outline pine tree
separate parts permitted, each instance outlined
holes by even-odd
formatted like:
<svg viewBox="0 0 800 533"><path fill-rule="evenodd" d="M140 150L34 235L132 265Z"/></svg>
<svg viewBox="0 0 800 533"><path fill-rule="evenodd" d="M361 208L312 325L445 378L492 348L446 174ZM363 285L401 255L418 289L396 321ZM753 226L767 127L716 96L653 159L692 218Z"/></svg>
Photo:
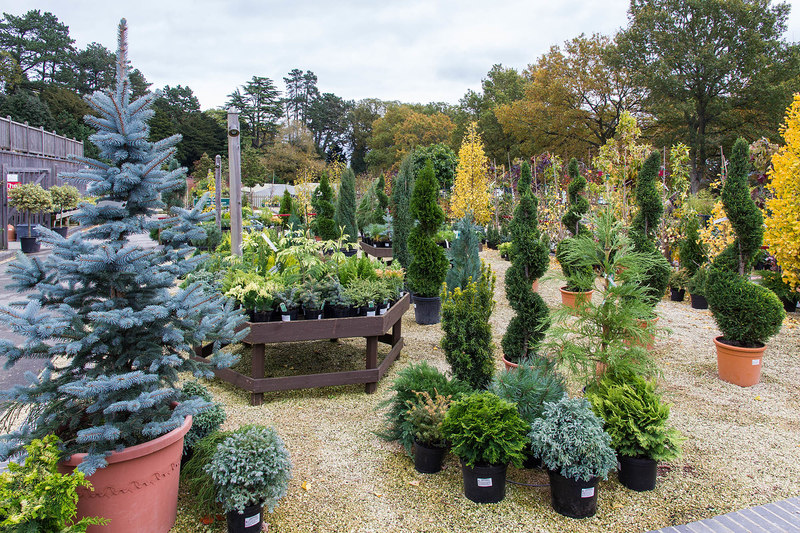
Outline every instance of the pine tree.
<svg viewBox="0 0 800 533"><path fill-rule="evenodd" d="M460 149L452 200L451 204L453 215L458 218L462 218L467 212L472 212L475 222L480 225L486 225L490 220L491 216L489 182L487 170L488 160L484 153L483 144L477 131L477 123L473 122L469 125Z"/></svg>
<svg viewBox="0 0 800 533"><path fill-rule="evenodd" d="M528 162L523 162L518 187L520 201L515 210L511 225L512 244L510 254L512 264L507 271L505 279L506 295L512 308L516 313L510 322L501 344L506 358L510 361L518 361L536 356L536 351L550 325L549 311L546 304L540 295L533 290L533 282L544 274L549 263L549 248L542 242L538 224L538 201L531 191L531 170Z"/></svg>
<svg viewBox="0 0 800 533"><path fill-rule="evenodd" d="M409 235L408 246L412 258L407 270L408 287L418 296L431 298L438 296L441 286L445 279L449 264L444 249L433 240L444 220L444 212L438 204L438 184L432 163L428 162L416 179L410 205L411 214L418 222Z"/></svg>
<svg viewBox="0 0 800 533"><path fill-rule="evenodd" d="M655 243L657 231L663 211L663 203L656 187L656 182L661 162L661 154L657 151L653 151L645 161L637 176L636 201L639 207L639 211L632 222L630 230L630 236L634 244L635 251L650 255L654 262L641 283L648 289L646 298L648 303L653 307L660 301L668 285L671 268L669 262L659 251Z"/></svg>
<svg viewBox="0 0 800 533"><path fill-rule="evenodd" d="M393 259L397 261L406 269L410 263L410 256L408 248L408 238L414 221L410 211L410 202L415 180L413 155L405 156L401 163L400 170L394 181L392 191L393 235Z"/></svg>
<svg viewBox="0 0 800 533"><path fill-rule="evenodd" d="M793 101L787 111L786 120L781 130L786 143L772 158L773 171L771 172L773 197L767 200L766 206L771 215L765 222L766 228L764 239L782 270L783 280L794 290L800 290L800 215L800 173L798 169L800 165L800 94L795 94Z"/></svg>
<svg viewBox="0 0 800 533"><path fill-rule="evenodd" d="M346 168L342 174L340 187L336 209L335 220L338 227L343 228L343 232L347 237L347 241L353 243L357 241L358 232L357 228L356 215L355 174L351 168Z"/></svg>
<svg viewBox="0 0 800 533"><path fill-rule="evenodd" d="M1 456L6 457L25 444L52 433L60 434L67 455L87 451L88 455L78 468L88 475L106 464L106 452L148 441L181 426L186 417L208 406L199 398L183 399L176 387L179 372L191 372L198 376L211 376L208 366L188 358L194 345L213 340L215 351L211 361L219 368L233 363L231 355L219 352L220 342L235 342L242 336L233 332L242 319L222 297L207 294L198 282L176 290L176 278L188 274L205 256L190 257L194 250L188 243L206 236L197 224L214 216L201 213L206 199L191 211L175 207L161 234L163 247L144 250L129 239L158 225L151 218L163 205L158 194L181 187L185 170L163 171L162 164L175 154L180 135L154 143L147 142L154 93L131 102L125 19L120 22L115 91L94 94L86 99L97 115L85 118L98 132L89 138L100 149L100 160L75 158L89 168L59 176L89 185L89 194L100 197L96 205L84 203L75 217L85 230L66 239L43 229L40 238L52 246L52 253L46 258L20 257L10 268L15 289L29 292L26 306L0 306L0 313L16 333L28 338L19 348L6 340L0 341L0 354L12 365L26 358L41 358L47 362L41 376L6 393L3 408L22 417L21 429L2 436ZM181 401L173 410L170 402Z"/></svg>
<svg viewBox="0 0 800 533"><path fill-rule="evenodd" d="M323 173L320 180L320 184L315 191L312 202L316 215L313 226L316 235L323 240L336 240L339 236L339 231L335 221L334 222L335 208L333 202L333 190L330 185L327 173Z"/></svg>

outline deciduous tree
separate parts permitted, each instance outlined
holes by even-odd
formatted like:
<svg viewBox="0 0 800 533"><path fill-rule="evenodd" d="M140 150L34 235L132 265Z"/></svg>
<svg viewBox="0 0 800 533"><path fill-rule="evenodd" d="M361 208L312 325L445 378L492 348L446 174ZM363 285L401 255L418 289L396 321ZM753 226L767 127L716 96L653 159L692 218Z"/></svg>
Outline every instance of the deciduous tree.
<svg viewBox="0 0 800 533"><path fill-rule="evenodd" d="M483 149L483 143L477 132L477 123L473 122L468 128L460 149L451 206L453 217L462 218L468 213L472 213L476 224L483 225L488 223L491 217L489 182L487 167L488 162Z"/></svg>

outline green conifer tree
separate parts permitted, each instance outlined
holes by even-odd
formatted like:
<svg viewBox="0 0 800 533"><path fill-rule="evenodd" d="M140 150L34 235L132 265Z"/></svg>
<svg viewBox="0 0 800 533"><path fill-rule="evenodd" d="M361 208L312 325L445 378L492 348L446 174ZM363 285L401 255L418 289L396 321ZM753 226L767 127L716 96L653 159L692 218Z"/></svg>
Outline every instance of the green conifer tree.
<svg viewBox="0 0 800 533"><path fill-rule="evenodd" d="M291 195L286 188L281 199L279 214L281 215L281 224L283 228L286 228L289 223L290 216L295 213L294 203Z"/></svg>
<svg viewBox="0 0 800 533"><path fill-rule="evenodd" d="M339 228L334 220L335 212L335 208L333 202L333 190L330 185L327 173L323 172L318 186L313 195L312 204L316 214L313 225L313 229L316 235L323 240L336 240L339 236Z"/></svg>
<svg viewBox="0 0 800 533"><path fill-rule="evenodd" d="M691 278L697 271L708 259L705 247L699 235L699 218L693 213L691 213L685 223L685 238L680 242L679 253L680 263L681 267L685 269Z"/></svg>
<svg viewBox="0 0 800 533"><path fill-rule="evenodd" d="M408 239L414 220L410 212L410 202L415 180L413 155L405 156L401 163L400 170L394 181L392 191L393 237L393 259L399 262L404 268L408 268L411 259L408 247Z"/></svg>
<svg viewBox="0 0 800 533"><path fill-rule="evenodd" d="M571 181L568 187L568 206L567 211L561 220L572 236L560 241L556 248L556 257L561 267L563 274L567 281L566 291L581 292L590 290L593 283L593 273L591 269L581 268L571 263L568 258L568 250L572 243L574 238L588 233L588 229L580 222L589 210L589 203L583 194L587 183L585 179L579 172L578 159L572 158L568 165L568 175Z"/></svg>
<svg viewBox="0 0 800 533"><path fill-rule="evenodd" d="M416 179L410 205L411 214L418 222L409 235L408 246L412 258L407 270L408 287L418 296L431 298L439 295L440 288L445 279L449 264L444 249L435 242L434 238L445 218L444 212L437 202L439 189L432 163L428 162Z"/></svg>
<svg viewBox="0 0 800 533"><path fill-rule="evenodd" d="M501 343L506 358L513 362L537 356L536 351L550 325L549 311L546 304L540 295L533 290L533 282L544 274L549 263L549 250L542 240L538 225L538 201L531 191L531 171L528 162L523 162L518 187L520 199L510 226L512 241L510 256L512 264L507 271L505 279L506 295L512 308L516 314L511 320Z"/></svg>
<svg viewBox="0 0 800 533"><path fill-rule="evenodd" d="M347 242L354 243L357 241L358 234L356 218L355 174L351 168L346 168L342 174L340 187L336 209L335 220L338 227L343 228L344 235L347 235Z"/></svg>

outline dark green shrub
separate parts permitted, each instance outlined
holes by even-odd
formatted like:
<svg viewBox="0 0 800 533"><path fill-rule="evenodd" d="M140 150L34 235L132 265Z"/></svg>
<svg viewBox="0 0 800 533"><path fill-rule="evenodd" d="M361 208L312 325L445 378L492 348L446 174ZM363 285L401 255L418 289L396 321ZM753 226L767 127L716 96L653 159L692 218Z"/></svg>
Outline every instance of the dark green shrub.
<svg viewBox="0 0 800 533"><path fill-rule="evenodd" d="M639 207L639 211L633 221L630 230L630 236L634 244L634 248L637 252L652 256L652 265L641 281L642 286L647 289L645 301L653 307L661 300L668 285L671 268L669 262L660 252L655 244L656 234L663 211L663 204L656 185L662 157L658 151L653 151L645 161L638 173L636 191L636 201Z"/></svg>
<svg viewBox="0 0 800 533"><path fill-rule="evenodd" d="M316 214L313 226L314 233L323 240L335 240L339 238L339 228L334 220L335 212L335 208L333 202L333 190L330 185L327 173L323 173L320 180L320 184L314 192L312 203Z"/></svg>
<svg viewBox="0 0 800 533"><path fill-rule="evenodd" d="M399 172L393 183L392 191L393 237L392 247L393 251L393 259L399 262L404 268L408 268L411 259L408 247L409 234L413 225L414 219L410 211L410 203L415 180L414 166L412 156L408 155L404 158L400 166Z"/></svg>
<svg viewBox="0 0 800 533"><path fill-rule="evenodd" d="M761 213L750 196L748 184L749 166L749 148L746 141L738 139L734 145L729 167L729 172L722 191L722 199L725 210L736 236L734 242L716 257L710 268L706 285L706 297L710 308L724 339L731 344L748 347L760 346L780 330L785 314L782 304L776 295L767 288L753 284L747 279L754 256L761 246L763 235L763 221Z"/></svg>
<svg viewBox="0 0 800 533"><path fill-rule="evenodd" d="M538 359L538 364L531 365L525 364L496 374L489 390L501 398L516 405L518 411L523 420L529 425L536 419L541 417L546 402L556 402L565 394L566 390L563 377L554 371L553 365L544 359Z"/></svg>
<svg viewBox="0 0 800 533"><path fill-rule="evenodd" d="M572 236L559 242L556 247L556 258L561 266L562 272L566 280L566 290L573 292L584 292L591 289L594 279L593 272L586 268L580 268L570 262L568 250L573 238L585 234L587 230L580 222L589 210L589 204L583 194L586 187L586 180L580 175L577 160L573 157L568 164L568 174L571 180L568 189L568 204L567 211L561 220Z"/></svg>
<svg viewBox="0 0 800 533"><path fill-rule="evenodd" d="M488 229L486 238L487 244L490 248L497 248L501 241L500 230L493 224L491 224Z"/></svg>
<svg viewBox="0 0 800 533"><path fill-rule="evenodd" d="M355 174L351 168L346 168L342 175L335 216L336 226L343 228L343 232L347 237L347 242L355 243L357 241L358 233L356 218Z"/></svg>
<svg viewBox="0 0 800 533"><path fill-rule="evenodd" d="M428 163L417 178L415 183L410 206L411 214L419 222L411 231L408 242L409 251L412 259L407 269L407 278L410 289L417 295L423 297L434 297L438 295L446 276L449 265L444 249L436 244L434 236L445 219L444 213L438 203L438 188L432 164Z"/></svg>
<svg viewBox="0 0 800 533"><path fill-rule="evenodd" d="M760 285L769 289L783 302L796 303L800 300L800 293L793 290L791 286L784 281L780 271L766 270L761 270L754 272L760 275L761 279Z"/></svg>
<svg viewBox="0 0 800 533"><path fill-rule="evenodd" d="M689 280L689 275L687 269L682 268L672 271L669 277L668 286L672 289L678 290L687 288Z"/></svg>
<svg viewBox="0 0 800 533"><path fill-rule="evenodd" d="M684 226L685 238L680 242L679 253L681 267L687 270L690 277L692 277L702 265L706 263L708 259L706 249L699 235L699 220L697 216L692 213L688 218Z"/></svg>
<svg viewBox="0 0 800 533"><path fill-rule="evenodd" d="M464 289L456 287L450 292L445 285L442 292L441 325L444 333L441 343L447 362L450 364L453 375L458 379L467 383L474 389L485 389L491 380L494 370L494 348L489 320L495 305L493 298L496 277L489 266L483 266L476 282L470 278Z"/></svg>
<svg viewBox="0 0 800 533"><path fill-rule="evenodd" d="M573 479L587 481L594 477L607 478L609 472L616 468L617 460L611 445L611 438L603 429L603 423L593 412L587 399L571 399L565 394L558 402L545 404L543 416L534 421L529 434L532 444L533 456L540 457L545 468L559 472L562 476Z"/></svg>
<svg viewBox="0 0 800 533"><path fill-rule="evenodd" d="M405 447L406 451L410 453L414 437L415 427L408 419L406 414L410 407L419 401L418 392L426 392L435 399L437 395L448 396L455 400L472 391L468 384L456 379L450 380L427 362L422 362L418 364L411 364L399 372L390 389L396 393L390 398L380 403L379 408L389 408L385 415L385 428L377 434L387 440L396 440Z"/></svg>
<svg viewBox="0 0 800 533"><path fill-rule="evenodd" d="M549 312L546 304L540 295L533 290L532 283L544 274L549 264L549 250L542 240L538 225L538 201L530 191L531 174L530 167L527 162L523 162L519 183L520 200L511 223L512 245L509 253L512 264L506 272L505 283L506 295L515 315L511 320L501 343L506 359L513 362L534 356L550 324Z"/></svg>
<svg viewBox="0 0 800 533"><path fill-rule="evenodd" d="M479 255L480 239L477 226L473 222L472 213L468 213L454 224L454 230L459 232L459 236L454 241L448 253L451 265L446 276L446 282L448 289L452 290L456 287L465 288L470 278L477 281L481 272L481 261Z"/></svg>
<svg viewBox="0 0 800 533"><path fill-rule="evenodd" d="M480 392L463 398L455 402L450 406L442 426L444 433L451 444L452 451L468 466L473 467L478 465L511 463L519 468L524 458L523 452L527 442L525 434L529 428L518 413L514 405L489 392Z"/></svg>
<svg viewBox="0 0 800 533"><path fill-rule="evenodd" d="M708 272L708 268L707 265L702 265L689 280L687 287L688 292L693 295L705 296L706 292L706 284Z"/></svg>
<svg viewBox="0 0 800 533"><path fill-rule="evenodd" d="M414 166L413 170L415 175L418 175L425 165L428 160L432 162L439 189L444 190L449 190L453 186L458 159L457 155L450 147L443 143L439 143L431 145L416 148L411 155L412 161Z"/></svg>
<svg viewBox="0 0 800 533"><path fill-rule="evenodd" d="M192 425L190 429L184 437L184 453L193 448L198 441L208 435L218 430L227 417L222 404L213 402L213 398L209 391L203 385L196 381L188 381L183 385L182 390L185 397L189 398L197 396L206 401L211 403L210 407L194 416L192 421Z"/></svg>
<svg viewBox="0 0 800 533"><path fill-rule="evenodd" d="M605 421L605 429L611 438L611 445L619 454L631 457L652 459L658 461L670 461L679 457L682 438L676 429L667 425L670 411L669 405L662 403L661 395L657 393L655 380L649 381L635 374L620 374L606 373L597 385L587 392L587 398L592 405L594 412Z"/></svg>

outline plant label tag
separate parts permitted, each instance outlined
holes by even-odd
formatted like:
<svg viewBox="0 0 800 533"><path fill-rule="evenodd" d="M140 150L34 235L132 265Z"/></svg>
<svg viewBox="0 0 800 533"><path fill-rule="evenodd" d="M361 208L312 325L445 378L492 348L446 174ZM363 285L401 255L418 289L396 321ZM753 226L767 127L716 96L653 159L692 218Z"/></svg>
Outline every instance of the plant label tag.
<svg viewBox="0 0 800 533"><path fill-rule="evenodd" d="M367 311L366 316L371 317L372 317L376 316L375 311L376 310L369 310L371 311Z"/></svg>
<svg viewBox="0 0 800 533"><path fill-rule="evenodd" d="M260 513L257 514L249 517L245 517L244 523L244 527L246 528L256 526L260 521L261 520Z"/></svg>
<svg viewBox="0 0 800 533"><path fill-rule="evenodd" d="M594 496L595 494L595 489L594 487L590 487L588 488L582 488L581 491L581 498L590 498Z"/></svg>
<svg viewBox="0 0 800 533"><path fill-rule="evenodd" d="M384 316L387 310L387 308L386 307L382 307L381 309L380 307L379 314Z"/></svg>
<svg viewBox="0 0 800 533"><path fill-rule="evenodd" d="M283 314L281 315L281 319L283 322L287 322L291 321L291 315L287 314Z"/></svg>
<svg viewBox="0 0 800 533"><path fill-rule="evenodd" d="M760 360L758 359L753 359L752 362L752 366L756 366L760 365Z"/></svg>
<svg viewBox="0 0 800 533"><path fill-rule="evenodd" d="M492 478L477 478L477 486L480 487L492 487Z"/></svg>

